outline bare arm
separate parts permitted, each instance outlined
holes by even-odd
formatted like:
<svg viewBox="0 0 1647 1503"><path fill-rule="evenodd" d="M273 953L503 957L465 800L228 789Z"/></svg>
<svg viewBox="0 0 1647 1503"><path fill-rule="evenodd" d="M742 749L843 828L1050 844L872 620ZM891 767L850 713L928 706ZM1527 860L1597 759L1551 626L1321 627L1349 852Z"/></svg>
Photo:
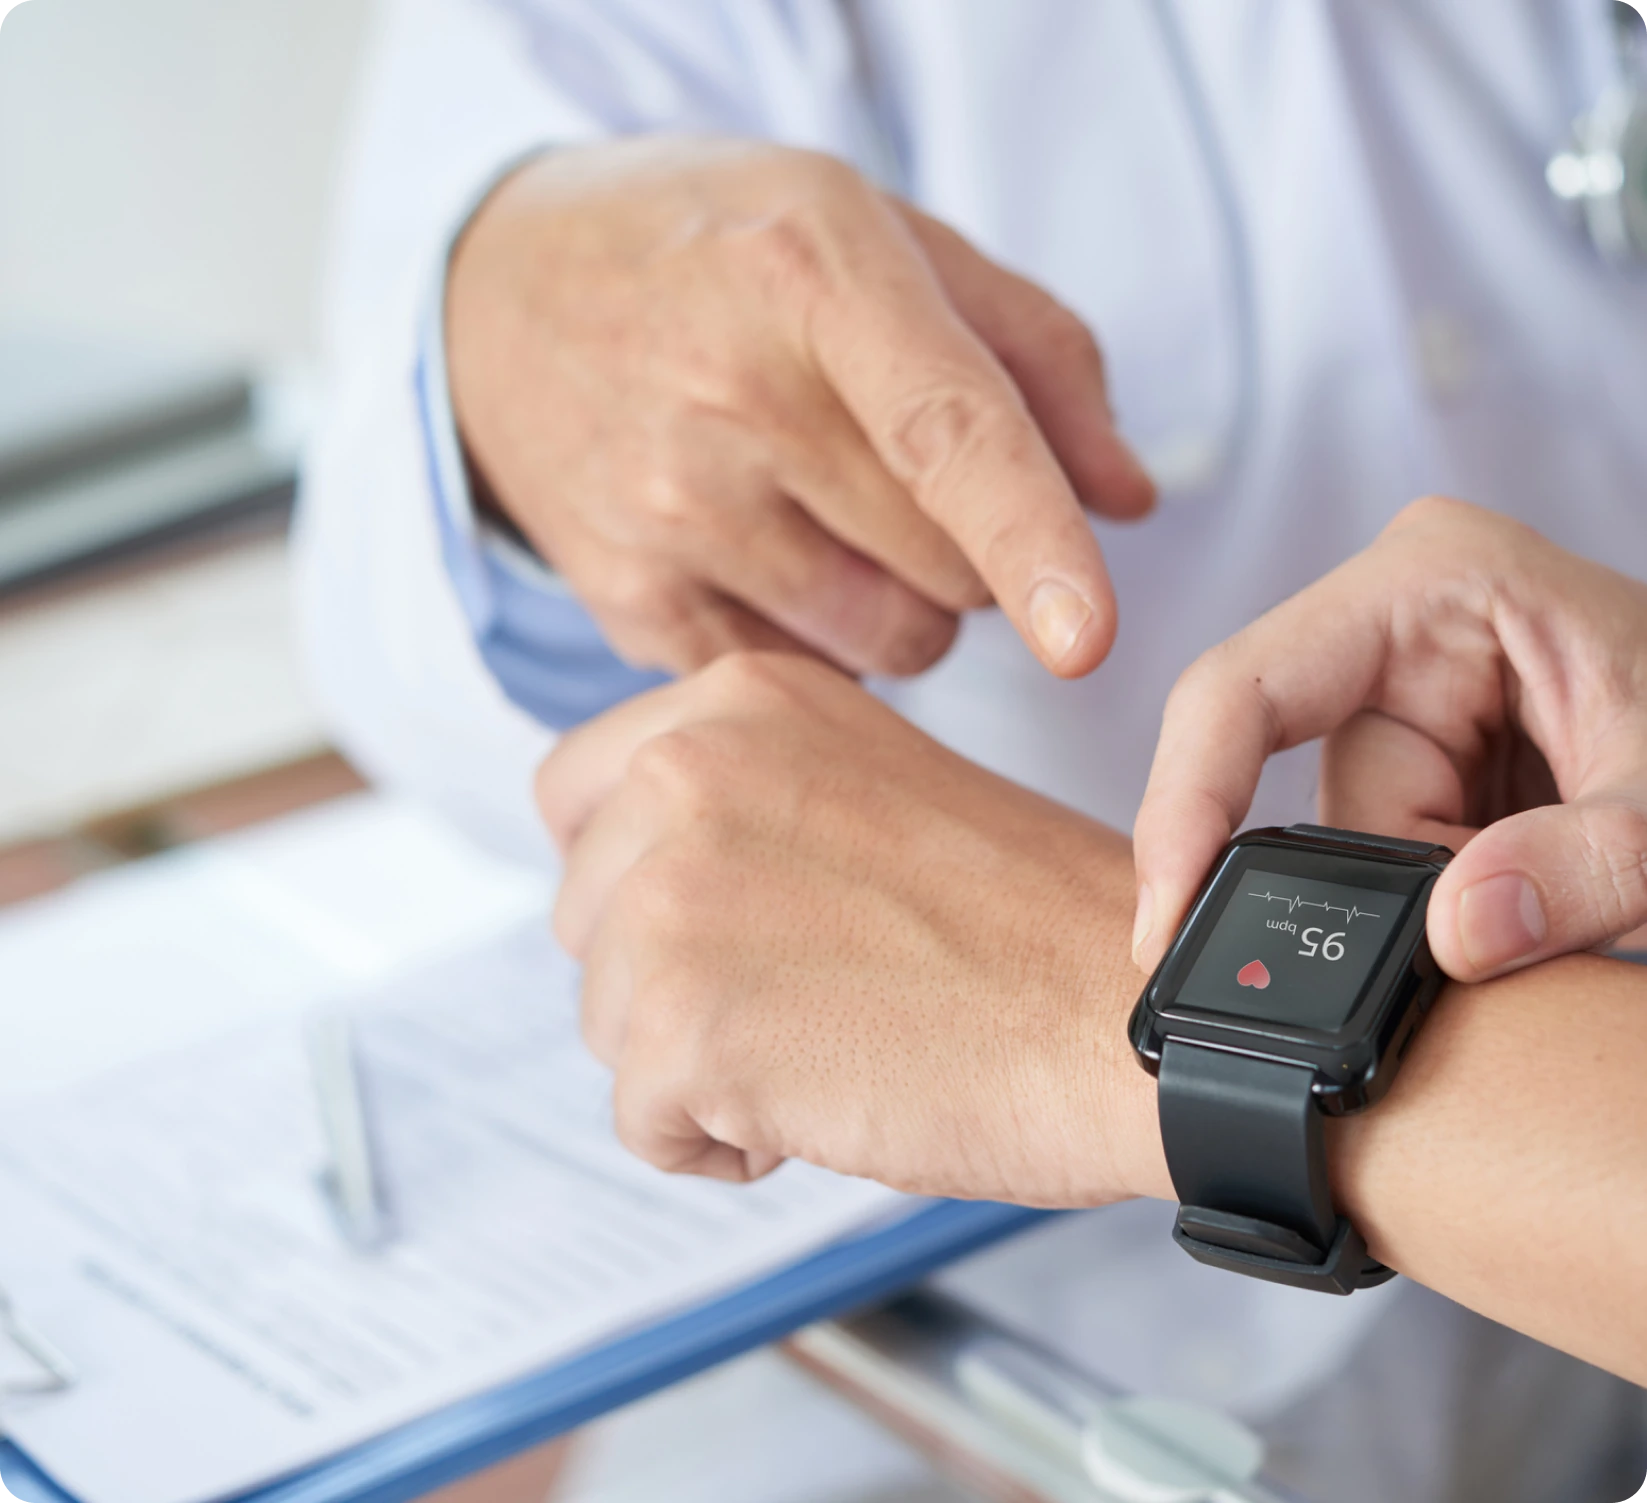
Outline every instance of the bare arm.
<svg viewBox="0 0 1647 1503"><path fill-rule="evenodd" d="M1154 1085L1132 1057L1124 1025L1144 979L1126 958L1134 866L1126 842L1112 831L966 763L829 669L797 658L733 656L696 677L635 701L565 738L540 775L540 804L568 859L556 930L585 964L584 1028L592 1048L615 1067L618 1128L635 1152L669 1169L748 1179L793 1156L921 1192L1072 1206L1173 1193L1157 1128ZM1647 1021L1647 971L1579 956L1478 985L1454 984L1439 1002L1386 1102L1333 1135L1336 1195L1382 1259L1470 1306L1640 1382L1647 1371Z"/></svg>
<svg viewBox="0 0 1647 1503"><path fill-rule="evenodd" d="M1647 1382L1647 969L1593 956L1571 956L1477 986L1451 985L1413 1046L1388 1098L1377 1109L1342 1122L1333 1144L1334 1184L1340 1207L1364 1232L1375 1255L1409 1276L1484 1314L1639 1383Z"/></svg>

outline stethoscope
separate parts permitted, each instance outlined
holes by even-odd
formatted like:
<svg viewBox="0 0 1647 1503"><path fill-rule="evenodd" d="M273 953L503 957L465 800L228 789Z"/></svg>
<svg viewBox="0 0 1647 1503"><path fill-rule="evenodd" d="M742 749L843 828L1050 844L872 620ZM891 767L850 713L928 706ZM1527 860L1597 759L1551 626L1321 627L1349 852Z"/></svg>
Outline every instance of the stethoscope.
<svg viewBox="0 0 1647 1503"><path fill-rule="evenodd" d="M1149 9L1200 156L1223 249L1233 330L1234 397L1222 428L1145 443L1142 457L1165 499L1201 494L1236 472L1257 425L1260 349L1254 262L1240 198L1173 0L1151 0ZM1569 143L1548 161L1544 176L1554 200L1607 264L1635 271L1647 270L1647 0L1607 0L1618 67L1596 104L1574 122ZM1423 24L1423 14L1408 6L1414 21Z"/></svg>
<svg viewBox="0 0 1647 1503"><path fill-rule="evenodd" d="M1226 282L1225 299L1232 322L1232 395L1222 421L1138 440L1141 458L1167 501L1205 494L1236 474L1259 423L1260 341L1255 263L1240 195L1192 53L1181 26L1175 0L1148 0L1147 10L1192 137L1211 204ZM1647 0L1601 0L1609 9L1617 66L1596 104L1573 123L1570 140L1546 163L1544 175L1555 204L1605 263L1637 273L1647 272ZM1460 90L1473 94L1489 116L1503 113L1461 52L1435 26L1426 9L1414 0L1400 0L1400 9L1425 36ZM903 175L886 121L889 114L885 99L873 101L863 138L881 181L900 187ZM843 12L872 97L875 93L859 0L842 0ZM1533 171L1546 162L1541 145L1523 139L1515 122L1499 120L1506 148Z"/></svg>
<svg viewBox="0 0 1647 1503"><path fill-rule="evenodd" d="M1575 122L1569 144L1547 162L1546 181L1551 192L1581 226L1602 258L1615 266L1647 266L1647 8L1637 0L1614 0L1612 11L1618 72L1594 107Z"/></svg>

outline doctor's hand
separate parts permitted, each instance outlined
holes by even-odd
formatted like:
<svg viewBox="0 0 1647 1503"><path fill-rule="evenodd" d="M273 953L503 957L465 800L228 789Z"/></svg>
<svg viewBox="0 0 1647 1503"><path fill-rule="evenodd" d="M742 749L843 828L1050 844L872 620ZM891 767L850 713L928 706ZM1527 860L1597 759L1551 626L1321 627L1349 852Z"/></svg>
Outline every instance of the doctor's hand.
<svg viewBox="0 0 1647 1503"><path fill-rule="evenodd" d="M1442 843L1461 852L1435 886L1428 910L1429 941L1440 965L1455 979L1478 980L1556 955L1603 945L1647 922L1647 587L1560 549L1520 524L1463 503L1429 498L1406 509L1370 548L1192 664L1170 696L1152 774L1134 831L1140 893L1134 951L1146 969L1158 963L1221 847L1243 820L1265 759L1279 750L1325 735L1319 815L1326 824Z"/></svg>
<svg viewBox="0 0 1647 1503"><path fill-rule="evenodd" d="M563 945L584 964L582 1029L593 1052L616 1069L614 1104L619 1136L637 1154L661 1167L741 1181L793 1157L918 1192L1082 1206L1137 1193L1170 1193L1155 1124L1152 1083L1131 1058L1124 1023L1137 986L1125 956L1132 873L1125 841L1103 827L992 775L936 744L838 672L793 654L730 655L694 677L631 701L564 738L540 771L538 803L567 861L554 924Z"/></svg>
<svg viewBox="0 0 1647 1503"><path fill-rule="evenodd" d="M589 607L617 653L632 664L686 672L736 648L804 649L856 673L913 674L939 659L953 640L960 613L996 600L1050 670L1069 677L1089 672L1108 652L1116 624L1112 589L1083 508L1117 519L1141 516L1153 503L1152 485L1112 426L1099 351L1081 321L1037 287L990 262L953 231L879 191L834 159L763 143L654 137L552 152L516 171L481 208L453 253L446 308L450 379L459 428L481 487Z"/></svg>

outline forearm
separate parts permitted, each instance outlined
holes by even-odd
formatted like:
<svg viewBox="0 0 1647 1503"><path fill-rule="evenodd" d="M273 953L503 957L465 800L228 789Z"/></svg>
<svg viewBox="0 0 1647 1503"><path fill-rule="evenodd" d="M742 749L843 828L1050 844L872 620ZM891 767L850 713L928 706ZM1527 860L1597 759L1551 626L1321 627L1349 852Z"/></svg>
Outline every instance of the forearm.
<svg viewBox="0 0 1647 1503"><path fill-rule="evenodd" d="M1152 1080L1133 1057L1126 1022L1145 980L1128 958L1135 871L1124 837L957 757L822 664L787 655L734 656L567 735L539 773L539 808L567 858L555 930L584 967L583 1036L617 1070L616 1119L623 1142L659 1167L743 1179L794 1157L922 1194L972 1196L1068 1207L1171 1194ZM1647 1377L1647 1149L1647 970L1581 956L1442 995L1385 1102L1329 1131L1335 1198L1383 1260L1464 1303L1636 1379Z"/></svg>
<svg viewBox="0 0 1647 1503"><path fill-rule="evenodd" d="M1489 1316L1638 1382L1647 1381L1647 1101L1647 971L1621 962L1576 955L1481 986L1449 986L1417 1040L1388 1098L1377 1109L1343 1122L1333 1138L1333 1177L1339 1206L1364 1232L1373 1253L1403 1273Z"/></svg>
<svg viewBox="0 0 1647 1503"><path fill-rule="evenodd" d="M1376 1108L1328 1126L1335 1202L1366 1236L1371 1253L1403 1273L1479 1312L1640 1383L1647 1378L1647 1135L1647 967L1576 955L1477 986L1449 984L1413 1045L1389 1094ZM1160 1141L1154 1085L1130 1057L1123 1027L1144 978L1129 966L1114 964L1117 926L1107 908L1093 924L1092 982L1104 991L1104 1042L1094 1050L1099 1073L1124 1070L1125 1078L1092 1084L1099 1119L1112 1123L1108 1146L1122 1157L1121 1176L1136 1194L1173 1197ZM1125 847L1095 859L1092 886L1106 904L1114 893L1108 865Z"/></svg>

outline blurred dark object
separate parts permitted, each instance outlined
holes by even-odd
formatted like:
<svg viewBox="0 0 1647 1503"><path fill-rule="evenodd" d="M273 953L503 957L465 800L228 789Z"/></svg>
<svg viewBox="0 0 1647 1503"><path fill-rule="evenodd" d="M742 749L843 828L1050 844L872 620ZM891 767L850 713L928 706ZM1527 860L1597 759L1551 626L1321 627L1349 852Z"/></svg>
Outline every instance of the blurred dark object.
<svg viewBox="0 0 1647 1503"><path fill-rule="evenodd" d="M220 361L165 355L111 342L21 330L0 330L0 592L251 514L288 509L295 485L300 429L291 395Z"/></svg>

